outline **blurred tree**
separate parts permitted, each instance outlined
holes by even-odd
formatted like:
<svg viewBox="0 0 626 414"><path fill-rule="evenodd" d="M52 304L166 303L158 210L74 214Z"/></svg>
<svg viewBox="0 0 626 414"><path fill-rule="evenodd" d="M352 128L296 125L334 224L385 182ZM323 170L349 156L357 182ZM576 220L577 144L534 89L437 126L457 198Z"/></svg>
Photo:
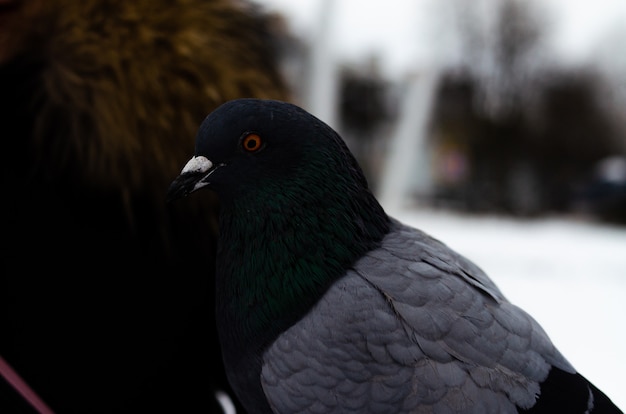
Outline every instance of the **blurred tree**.
<svg viewBox="0 0 626 414"><path fill-rule="evenodd" d="M376 178L379 174L380 151L376 151L376 147L383 144L387 135L384 130L396 116L397 109L391 83L381 76L376 58L372 56L367 64L360 66L344 66L340 72L339 111L339 128L352 151L363 167L365 175L374 189L376 185Z"/></svg>
<svg viewBox="0 0 626 414"><path fill-rule="evenodd" d="M441 186L436 197L463 200L466 207L474 210L503 211L525 215L542 213L548 211L571 211L575 189L598 161L609 155L622 153L622 146L610 114L606 112L597 95L601 81L595 74L582 72L572 73L557 72L545 76L537 101L533 105L511 109L503 117L482 111L475 105L476 81L470 77L448 76L442 83L435 112L434 137L441 149L453 142L468 158L467 176L461 180Z"/></svg>
<svg viewBox="0 0 626 414"><path fill-rule="evenodd" d="M611 154L620 153L623 147L611 113L601 99L604 81L597 71L585 69L564 69L536 60L541 54L542 25L528 5L518 0L499 1L491 26L494 30L492 39L485 34L484 20L464 19L461 29L465 34L466 54L460 65L448 68L441 84L434 118L433 135L440 155L453 148L455 157L461 156L467 164L454 182L440 179L436 197L442 200L455 200L456 204L473 210L500 211L524 215L533 215L551 211L571 211L574 190L582 178L597 161Z"/></svg>

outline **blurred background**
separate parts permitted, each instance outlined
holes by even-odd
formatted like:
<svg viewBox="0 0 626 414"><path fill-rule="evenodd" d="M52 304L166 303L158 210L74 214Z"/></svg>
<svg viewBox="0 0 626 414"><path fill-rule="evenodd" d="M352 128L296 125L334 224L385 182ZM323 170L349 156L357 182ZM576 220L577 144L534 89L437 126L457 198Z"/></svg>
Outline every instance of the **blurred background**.
<svg viewBox="0 0 626 414"><path fill-rule="evenodd" d="M587 2L499 0L442 0L370 2L313 0L297 2L266 0L256 2L283 15L291 40L285 45L284 64L299 103L340 131L361 160L372 185L386 203L415 203L475 212L502 213L517 216L536 216L551 213L586 216L625 224L626 218L626 2L614 0Z"/></svg>
<svg viewBox="0 0 626 414"><path fill-rule="evenodd" d="M626 176L626 3L622 0L571 1L561 0L389 0L382 2L347 0L256 0L257 5L273 13L285 36L281 47L282 65L296 102L338 130L360 162L378 198L389 213L434 235L483 267L509 298L536 318L572 363L621 407L626 409L626 381L621 373L626 367Z"/></svg>

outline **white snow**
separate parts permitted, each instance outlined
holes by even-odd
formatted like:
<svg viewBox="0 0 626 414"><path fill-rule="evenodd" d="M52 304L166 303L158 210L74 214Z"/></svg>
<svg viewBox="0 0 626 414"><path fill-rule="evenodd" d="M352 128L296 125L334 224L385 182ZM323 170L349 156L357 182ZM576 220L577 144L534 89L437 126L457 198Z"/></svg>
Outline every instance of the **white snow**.
<svg viewBox="0 0 626 414"><path fill-rule="evenodd" d="M578 371L608 395L622 410L626 409L626 277L626 228L567 218L550 218L521 220L501 217L470 215L425 209L404 209L393 211L388 210L389 214L430 234L476 263L493 279L510 301L524 309L542 325L555 344Z"/></svg>

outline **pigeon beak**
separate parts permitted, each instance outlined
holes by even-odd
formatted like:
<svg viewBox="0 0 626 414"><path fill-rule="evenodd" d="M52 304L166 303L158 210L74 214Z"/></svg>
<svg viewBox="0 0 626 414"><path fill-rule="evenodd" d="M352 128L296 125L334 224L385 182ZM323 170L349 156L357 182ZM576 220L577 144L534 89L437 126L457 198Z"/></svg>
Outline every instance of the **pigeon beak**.
<svg viewBox="0 0 626 414"><path fill-rule="evenodd" d="M167 192L166 201L170 202L182 197L184 197L204 187L209 184L208 177L219 167L224 164L214 164L204 156L196 156L189 160L182 170L180 175L172 182Z"/></svg>

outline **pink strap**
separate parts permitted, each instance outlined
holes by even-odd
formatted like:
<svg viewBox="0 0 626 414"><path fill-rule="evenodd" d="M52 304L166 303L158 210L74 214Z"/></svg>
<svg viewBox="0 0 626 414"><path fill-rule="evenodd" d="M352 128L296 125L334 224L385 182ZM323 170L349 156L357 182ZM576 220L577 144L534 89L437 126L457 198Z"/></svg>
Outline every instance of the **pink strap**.
<svg viewBox="0 0 626 414"><path fill-rule="evenodd" d="M53 412L33 390L29 386L9 364L0 355L0 375L6 379L23 397L25 399L41 414L54 414Z"/></svg>

